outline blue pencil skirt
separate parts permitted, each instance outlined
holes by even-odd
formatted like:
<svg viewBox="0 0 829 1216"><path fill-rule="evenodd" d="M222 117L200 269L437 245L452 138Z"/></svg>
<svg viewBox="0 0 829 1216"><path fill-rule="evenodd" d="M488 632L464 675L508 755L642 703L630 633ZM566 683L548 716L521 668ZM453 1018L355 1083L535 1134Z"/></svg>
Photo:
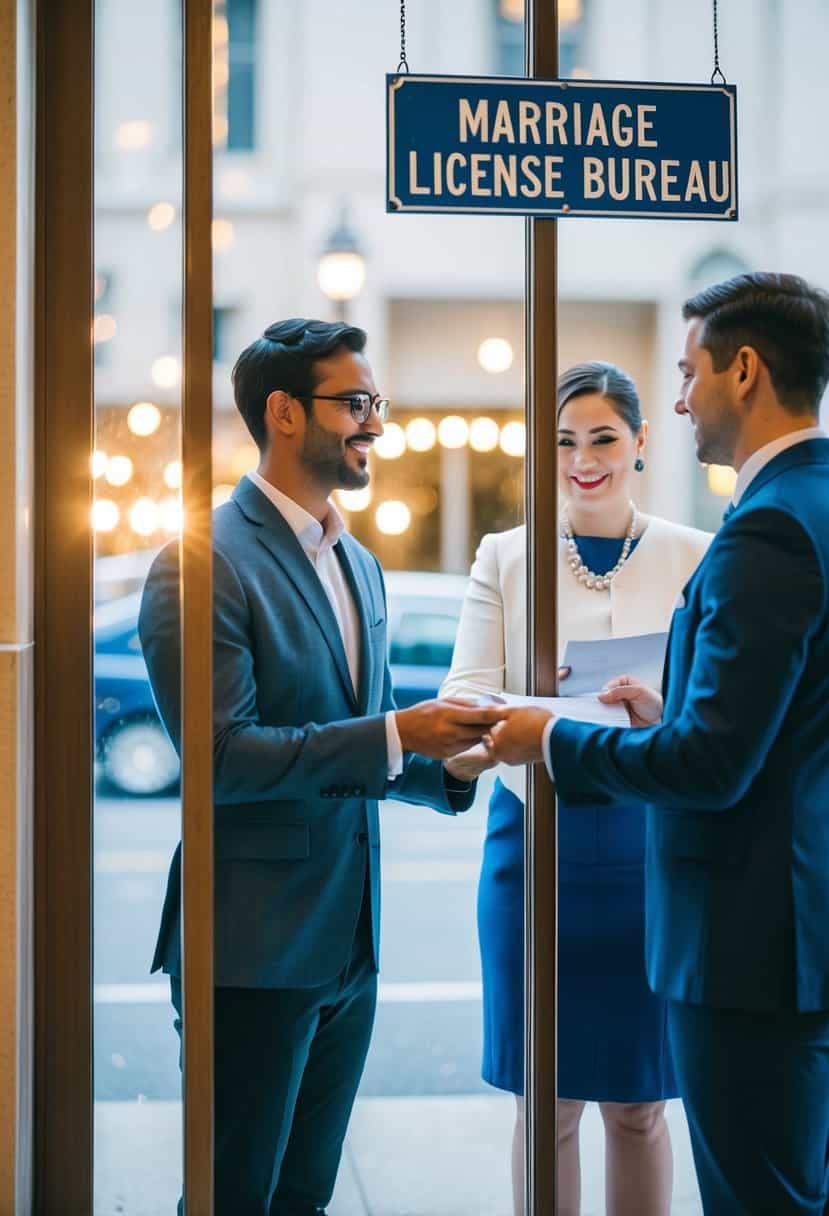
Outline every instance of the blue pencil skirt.
<svg viewBox="0 0 829 1216"><path fill-rule="evenodd" d="M676 1098L677 1090L668 1040L666 1004L647 985L644 961L644 811L641 806L580 808L559 807L559 960L558 1095L563 1098L630 1103ZM522 1095L524 1086L523 1035L523 803L498 780L491 799L478 896L478 925L483 977L483 1079L494 1086Z"/></svg>

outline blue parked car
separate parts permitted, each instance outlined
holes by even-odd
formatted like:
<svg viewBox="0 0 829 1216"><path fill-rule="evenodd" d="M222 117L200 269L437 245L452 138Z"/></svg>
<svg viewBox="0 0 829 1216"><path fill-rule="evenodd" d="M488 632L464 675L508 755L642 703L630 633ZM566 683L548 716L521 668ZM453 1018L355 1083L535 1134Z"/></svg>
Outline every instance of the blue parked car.
<svg viewBox="0 0 829 1216"><path fill-rule="evenodd" d="M114 794L152 796L175 790L179 776L179 760L156 713L137 632L137 618L141 596L140 591L118 597L98 606L95 612L95 718L98 776ZM387 574L390 664L397 703L402 709L420 700L434 697L449 666L467 578L461 576L414 572L391 572Z"/></svg>

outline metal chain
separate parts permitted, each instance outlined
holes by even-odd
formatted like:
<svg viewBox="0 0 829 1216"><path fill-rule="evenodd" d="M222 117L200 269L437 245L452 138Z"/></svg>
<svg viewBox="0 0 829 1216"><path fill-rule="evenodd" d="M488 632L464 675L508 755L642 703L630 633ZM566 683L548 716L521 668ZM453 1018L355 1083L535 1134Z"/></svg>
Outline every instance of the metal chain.
<svg viewBox="0 0 829 1216"><path fill-rule="evenodd" d="M405 0L401 0L400 7L400 60L397 68L397 72L405 71L407 74L410 71L406 52L406 17Z"/></svg>
<svg viewBox="0 0 829 1216"><path fill-rule="evenodd" d="M718 76L721 84L727 84L726 78L720 66L719 57L718 5L718 0L713 0L713 26L714 48L714 69L712 73L710 82L713 86Z"/></svg>

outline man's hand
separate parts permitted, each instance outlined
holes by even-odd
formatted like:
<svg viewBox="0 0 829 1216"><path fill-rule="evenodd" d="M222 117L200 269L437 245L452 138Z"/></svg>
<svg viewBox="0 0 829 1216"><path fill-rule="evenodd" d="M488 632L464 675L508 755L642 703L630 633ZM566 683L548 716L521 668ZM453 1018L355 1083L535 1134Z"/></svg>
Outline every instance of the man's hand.
<svg viewBox="0 0 829 1216"><path fill-rule="evenodd" d="M535 763L542 760L542 742L544 730L548 722L554 715L541 707L512 708L502 713L503 720L493 727L484 741L495 761L516 765Z"/></svg>
<svg viewBox="0 0 829 1216"><path fill-rule="evenodd" d="M492 768L497 762L493 755L483 742L445 761L443 766L453 778L465 782L471 782L475 780L485 771Z"/></svg>
<svg viewBox="0 0 829 1216"><path fill-rule="evenodd" d="M403 750L443 760L466 751L480 743L485 733L505 716L505 708L481 706L459 698L453 699L424 701L407 709L396 711L396 722Z"/></svg>
<svg viewBox="0 0 829 1216"><path fill-rule="evenodd" d="M662 696L654 688L641 682L630 676L621 676L610 680L599 695L599 700L607 705L624 703L627 710L631 726L636 727L651 726L661 721L663 706Z"/></svg>

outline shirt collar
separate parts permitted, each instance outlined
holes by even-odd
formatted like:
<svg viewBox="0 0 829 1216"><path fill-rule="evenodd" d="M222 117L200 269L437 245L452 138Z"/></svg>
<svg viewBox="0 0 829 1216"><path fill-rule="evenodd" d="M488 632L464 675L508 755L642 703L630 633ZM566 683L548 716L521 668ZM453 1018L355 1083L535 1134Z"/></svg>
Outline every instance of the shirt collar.
<svg viewBox="0 0 829 1216"><path fill-rule="evenodd" d="M328 510L325 520L321 523L301 506L274 486L255 470L247 472L248 477L279 511L299 541L305 551L315 557L322 555L336 544L345 529L345 524L335 505L329 499Z"/></svg>
<svg viewBox="0 0 829 1216"><path fill-rule="evenodd" d="M756 450L745 462L739 471L732 498L733 505L738 505L747 488L757 475L771 460L784 451L802 442L818 438L826 438L826 433L819 425L787 433Z"/></svg>

